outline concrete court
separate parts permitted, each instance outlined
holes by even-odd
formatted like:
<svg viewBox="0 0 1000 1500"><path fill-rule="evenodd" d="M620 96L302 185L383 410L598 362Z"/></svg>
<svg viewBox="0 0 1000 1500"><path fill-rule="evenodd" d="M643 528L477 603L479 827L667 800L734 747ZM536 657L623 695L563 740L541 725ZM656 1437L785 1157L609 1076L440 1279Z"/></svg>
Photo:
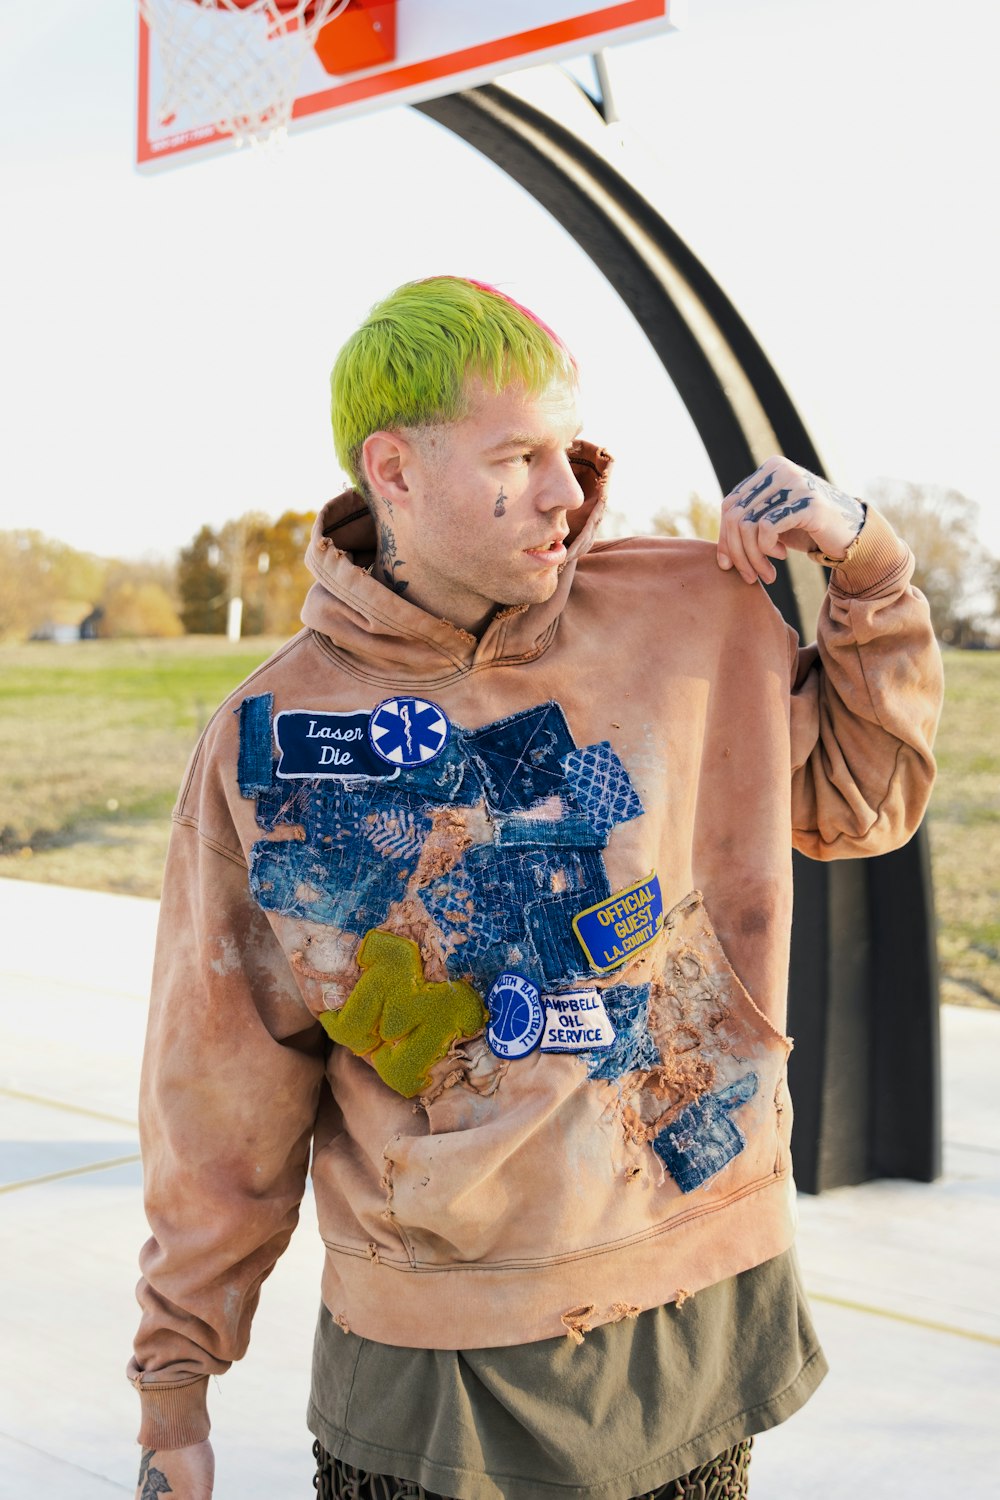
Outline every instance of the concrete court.
<svg viewBox="0 0 1000 1500"><path fill-rule="evenodd" d="M154 902L0 879L0 1263L3 1292L0 1326L0 1500L70 1495L79 1500L132 1494L137 1465L135 1396L123 1378L136 1312L133 1297L136 1252L146 1233L141 1206L134 1105L156 912ZM801 1200L800 1256L832 1372L810 1404L792 1420L758 1441L752 1471L754 1500L995 1500L1000 1494L1000 1316L997 1297L1000 1233L1000 1118L993 1107L1000 1064L1000 1014L947 1007L944 1014L946 1176L931 1186L889 1180ZM211 1391L219 1500L303 1500L313 1492L304 1422L310 1342L318 1299L319 1246L308 1197L299 1232L265 1289L249 1356Z"/></svg>

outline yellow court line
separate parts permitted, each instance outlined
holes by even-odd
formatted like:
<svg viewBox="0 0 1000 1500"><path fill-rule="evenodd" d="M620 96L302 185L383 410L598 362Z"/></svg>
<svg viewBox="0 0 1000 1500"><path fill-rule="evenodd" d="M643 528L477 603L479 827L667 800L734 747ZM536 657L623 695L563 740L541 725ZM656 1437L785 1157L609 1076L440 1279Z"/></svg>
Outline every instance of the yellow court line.
<svg viewBox="0 0 1000 1500"><path fill-rule="evenodd" d="M10 1088L0 1087L0 1096L80 1115L129 1128L134 1130L138 1128L137 1122L104 1112Z"/></svg>
<svg viewBox="0 0 1000 1500"><path fill-rule="evenodd" d="M809 1300L822 1302L845 1309L881 1317L913 1326L944 1333L1000 1348L1000 1337L957 1327L939 1322L826 1294L808 1291Z"/></svg>
<svg viewBox="0 0 1000 1500"><path fill-rule="evenodd" d="M139 1153L75 1168L64 1170L8 1184L0 1185L0 1195L7 1194L25 1188L57 1181L81 1175L113 1168L123 1165L139 1162L141 1158Z"/></svg>

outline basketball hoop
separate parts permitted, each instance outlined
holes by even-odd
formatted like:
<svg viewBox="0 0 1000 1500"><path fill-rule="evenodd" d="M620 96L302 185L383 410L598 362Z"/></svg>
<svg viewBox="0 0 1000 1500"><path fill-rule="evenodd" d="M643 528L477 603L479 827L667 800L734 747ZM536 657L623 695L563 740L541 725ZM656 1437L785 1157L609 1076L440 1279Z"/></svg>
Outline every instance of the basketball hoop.
<svg viewBox="0 0 1000 1500"><path fill-rule="evenodd" d="M182 113L197 121L211 121L216 130L233 137L237 144L274 142L285 136L295 100L301 66L321 27L345 11L351 0L138 0L141 16L155 34L164 71L158 118L165 125Z"/></svg>

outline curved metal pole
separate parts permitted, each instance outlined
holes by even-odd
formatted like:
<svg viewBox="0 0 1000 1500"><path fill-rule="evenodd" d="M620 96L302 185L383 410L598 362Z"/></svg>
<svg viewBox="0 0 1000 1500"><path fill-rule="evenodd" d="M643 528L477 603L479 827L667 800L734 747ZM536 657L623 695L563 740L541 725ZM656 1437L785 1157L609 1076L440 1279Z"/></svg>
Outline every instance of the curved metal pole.
<svg viewBox="0 0 1000 1500"><path fill-rule="evenodd" d="M796 1111L796 1176L807 1192L887 1174L929 1180L940 1173L939 1041L933 903L926 838L922 829L908 847L880 859L819 864L796 857L789 1021L798 1041L790 1072ZM650 203L611 165L562 124L495 84L415 106L495 163L552 213L618 292L658 355L695 423L724 493L772 452L786 452L818 474L824 473L819 455L795 406L753 334L708 271ZM795 554L769 591L785 618L807 639L811 637L823 591L821 571ZM924 942L915 941L923 917Z"/></svg>

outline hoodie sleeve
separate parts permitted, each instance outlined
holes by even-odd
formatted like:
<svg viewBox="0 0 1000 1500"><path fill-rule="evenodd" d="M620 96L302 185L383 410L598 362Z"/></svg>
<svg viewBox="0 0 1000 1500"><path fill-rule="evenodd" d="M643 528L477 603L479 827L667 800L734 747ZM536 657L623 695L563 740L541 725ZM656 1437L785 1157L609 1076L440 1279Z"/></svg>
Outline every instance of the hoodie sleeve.
<svg viewBox="0 0 1000 1500"><path fill-rule="evenodd" d="M828 859L881 854L904 844L916 830L927 806L936 770L931 748L940 712L943 687L942 665L925 598L911 583L913 556L878 513L869 508L863 531L844 564L834 568L819 618L816 644L800 650L791 631L792 826L794 847L812 858Z"/></svg>
<svg viewBox="0 0 1000 1500"><path fill-rule="evenodd" d="M244 1354L262 1283L286 1246L298 1219L323 1071L323 1033L308 1012L265 915L250 898L243 855L201 835L193 820L176 814L164 884L141 1088L140 1119L147 1215L152 1233L140 1256L142 1276L136 1292L143 1313L128 1374L142 1397L141 1444L162 1449L186 1446L207 1437L206 1381Z"/></svg>

